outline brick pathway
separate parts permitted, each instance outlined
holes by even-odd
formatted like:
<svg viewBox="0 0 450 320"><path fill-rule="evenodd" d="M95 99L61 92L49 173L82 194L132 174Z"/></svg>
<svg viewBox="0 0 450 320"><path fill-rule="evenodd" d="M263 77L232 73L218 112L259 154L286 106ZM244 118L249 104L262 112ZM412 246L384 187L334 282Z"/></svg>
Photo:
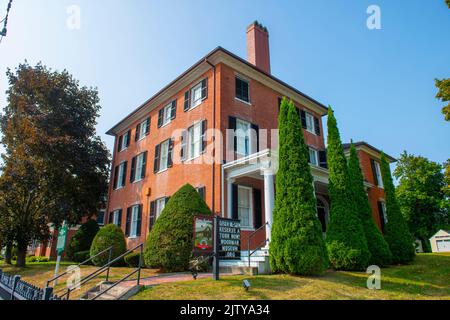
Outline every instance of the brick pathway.
<svg viewBox="0 0 450 320"><path fill-rule="evenodd" d="M193 281L193 276L189 273L182 273L178 274L163 274L146 278L141 278L141 285L148 286L160 285L160 284L176 282ZM198 275L197 279L205 279L207 278L212 279L213 276L212 273L203 273ZM124 282L124 285L131 287L136 284L136 280ZM225 274L221 273L221 276L228 276L232 274Z"/></svg>

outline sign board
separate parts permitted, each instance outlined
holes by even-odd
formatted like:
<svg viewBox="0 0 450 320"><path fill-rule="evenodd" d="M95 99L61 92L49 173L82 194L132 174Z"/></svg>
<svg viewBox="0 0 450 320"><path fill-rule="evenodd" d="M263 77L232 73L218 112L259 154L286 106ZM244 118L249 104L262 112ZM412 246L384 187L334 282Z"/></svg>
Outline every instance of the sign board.
<svg viewBox="0 0 450 320"><path fill-rule="evenodd" d="M211 254L214 250L214 218L206 216L195 216L194 221L194 254L199 255L206 255Z"/></svg>
<svg viewBox="0 0 450 320"><path fill-rule="evenodd" d="M64 251L66 244L67 234L68 228L66 223L64 222L62 227L60 227L58 231L57 248L56 248L58 255L62 255L62 254Z"/></svg>
<svg viewBox="0 0 450 320"><path fill-rule="evenodd" d="M217 227L218 235L217 239L218 243L219 259L222 260L241 260L241 231L240 220L218 218L217 221L218 225Z"/></svg>

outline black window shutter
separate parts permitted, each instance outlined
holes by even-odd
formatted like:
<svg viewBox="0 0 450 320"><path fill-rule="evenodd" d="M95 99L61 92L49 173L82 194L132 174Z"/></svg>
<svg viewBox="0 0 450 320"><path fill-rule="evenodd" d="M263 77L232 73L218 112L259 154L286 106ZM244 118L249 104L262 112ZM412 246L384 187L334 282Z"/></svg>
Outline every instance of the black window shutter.
<svg viewBox="0 0 450 320"><path fill-rule="evenodd" d="M165 200L165 204L167 205L170 200L170 197L166 197Z"/></svg>
<svg viewBox="0 0 450 320"><path fill-rule="evenodd" d="M158 128L161 128L163 124L164 111L164 107L163 109L159 110L158 117Z"/></svg>
<svg viewBox="0 0 450 320"><path fill-rule="evenodd" d="M153 200L150 204L149 227L149 231L151 231L155 222L155 212L156 202L154 201Z"/></svg>
<svg viewBox="0 0 450 320"><path fill-rule="evenodd" d="M126 225L125 232L125 236L128 237L130 236L131 222L131 217L132 207L128 207L130 208L127 208L126 219Z"/></svg>
<svg viewBox="0 0 450 320"><path fill-rule="evenodd" d="M259 126L254 124L251 125L252 130L254 130L256 134L256 151L258 152L260 151L260 147L259 143L260 145L259 132Z"/></svg>
<svg viewBox="0 0 450 320"><path fill-rule="evenodd" d="M124 162L123 167L124 165L124 170L122 182L122 183L123 188L126 184L127 167L127 162Z"/></svg>
<svg viewBox="0 0 450 320"><path fill-rule="evenodd" d="M140 134L141 124L138 124L136 128L135 139L135 141L138 141L140 138Z"/></svg>
<svg viewBox="0 0 450 320"><path fill-rule="evenodd" d="M232 191L232 219L238 220L239 219L238 206L238 186L233 184Z"/></svg>
<svg viewBox="0 0 450 320"><path fill-rule="evenodd" d="M203 81L202 79L202 100L203 100L207 99L208 95L208 79L204 79Z"/></svg>
<svg viewBox="0 0 450 320"><path fill-rule="evenodd" d="M382 202L378 201L377 203L378 205L378 209L381 225L382 232L384 232L385 226L385 218L383 209Z"/></svg>
<svg viewBox="0 0 450 320"><path fill-rule="evenodd" d="M148 135L150 131L151 118L149 118L151 117L147 118L146 124L146 128L145 131L146 135Z"/></svg>
<svg viewBox="0 0 450 320"><path fill-rule="evenodd" d="M129 130L127 134L127 141L126 146L129 147L130 145L131 130Z"/></svg>
<svg viewBox="0 0 450 320"><path fill-rule="evenodd" d="M141 230L142 218L142 214L143 204L139 205L137 221L136 236L141 236Z"/></svg>
<svg viewBox="0 0 450 320"><path fill-rule="evenodd" d="M236 119L235 117L230 116L229 119L229 129L235 131L237 126ZM237 137L235 133L234 136L234 146L233 146L235 153L237 150Z"/></svg>
<svg viewBox="0 0 450 320"><path fill-rule="evenodd" d="M306 113L304 110L301 110L300 113L301 117L301 121L303 129L307 129Z"/></svg>
<svg viewBox="0 0 450 320"><path fill-rule="evenodd" d="M327 151L325 150L323 151L319 151L319 163L320 167L324 168L328 168L327 159Z"/></svg>
<svg viewBox="0 0 450 320"><path fill-rule="evenodd" d="M141 178L144 179L146 175L146 171L147 163L148 152L146 151L143 155L143 161L142 165Z"/></svg>
<svg viewBox="0 0 450 320"><path fill-rule="evenodd" d="M137 168L136 167L137 157L133 157L132 159L131 166L130 179L130 183L133 183L135 180L135 172Z"/></svg>
<svg viewBox="0 0 450 320"><path fill-rule="evenodd" d="M191 105L191 92L190 90L186 92L185 93L184 110L184 112L186 112L190 109Z"/></svg>
<svg viewBox="0 0 450 320"><path fill-rule="evenodd" d="M111 212L109 216L108 223L111 224L113 223L113 220L114 212Z"/></svg>
<svg viewBox="0 0 450 320"><path fill-rule="evenodd" d="M122 209L119 209L118 214L118 227L120 228L122 225Z"/></svg>
<svg viewBox="0 0 450 320"><path fill-rule="evenodd" d="M375 160L371 159L371 164L373 176L375 185L377 186L379 185L378 176L377 176Z"/></svg>
<svg viewBox="0 0 450 320"><path fill-rule="evenodd" d="M157 145L155 148L155 152L154 165L154 173L160 172L159 171L160 153L161 145Z"/></svg>
<svg viewBox="0 0 450 320"><path fill-rule="evenodd" d="M201 198L204 200L206 199L206 187L200 187L202 188L198 188L198 192Z"/></svg>
<svg viewBox="0 0 450 320"><path fill-rule="evenodd" d="M257 189L253 189L254 209L254 225L255 229L257 229L261 228L263 224L262 209L262 195L261 190Z"/></svg>
<svg viewBox="0 0 450 320"><path fill-rule="evenodd" d="M119 138L118 145L118 149L117 149L119 153L122 149L120 148L122 148L123 138L123 136L120 136Z"/></svg>
<svg viewBox="0 0 450 320"><path fill-rule="evenodd" d="M174 120L176 117L177 101L178 100L174 100L172 103L171 112L171 120Z"/></svg>
<svg viewBox="0 0 450 320"><path fill-rule="evenodd" d="M181 161L185 161L187 158L187 137L188 133L187 130L183 130L181 137L181 144L180 155Z"/></svg>
<svg viewBox="0 0 450 320"><path fill-rule="evenodd" d="M315 124L315 131L316 135L321 136L320 122L318 118L316 117L314 118Z"/></svg>
<svg viewBox="0 0 450 320"><path fill-rule="evenodd" d="M170 168L173 166L173 156L174 142L171 138L171 140L169 140L168 159L167 157L167 167Z"/></svg>
<svg viewBox="0 0 450 320"><path fill-rule="evenodd" d="M206 133L207 129L207 120L204 120L202 123L202 132L201 141L202 139L201 152L204 153L206 151L207 141Z"/></svg>
<svg viewBox="0 0 450 320"><path fill-rule="evenodd" d="M116 166L114 172L113 188L115 191L117 188L118 182L118 178L119 166Z"/></svg>

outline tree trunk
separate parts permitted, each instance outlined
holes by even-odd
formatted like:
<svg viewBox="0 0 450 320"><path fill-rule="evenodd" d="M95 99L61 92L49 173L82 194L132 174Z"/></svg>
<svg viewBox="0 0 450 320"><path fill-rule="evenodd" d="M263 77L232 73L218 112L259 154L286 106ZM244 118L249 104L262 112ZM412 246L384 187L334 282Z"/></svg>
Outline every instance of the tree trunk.
<svg viewBox="0 0 450 320"><path fill-rule="evenodd" d="M12 263L12 244L8 243L6 246L5 253L5 262L7 265L11 265Z"/></svg>
<svg viewBox="0 0 450 320"><path fill-rule="evenodd" d="M19 268L24 268L26 265L26 261L27 245L22 244L18 244L17 249L17 259L16 266Z"/></svg>

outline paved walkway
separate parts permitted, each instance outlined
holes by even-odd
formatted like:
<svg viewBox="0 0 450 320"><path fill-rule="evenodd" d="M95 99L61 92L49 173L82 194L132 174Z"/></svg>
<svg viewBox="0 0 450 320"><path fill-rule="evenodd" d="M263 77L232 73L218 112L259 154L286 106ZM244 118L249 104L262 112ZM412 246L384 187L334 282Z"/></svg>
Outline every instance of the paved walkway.
<svg viewBox="0 0 450 320"><path fill-rule="evenodd" d="M193 280L192 274L188 273L179 273L177 274L163 274L146 278L141 279L140 284L146 286L153 286L168 283L178 282L191 281ZM203 273L198 275L197 279L205 279L207 278L212 279L213 275L212 273ZM124 285L131 287L136 284L136 280L124 282ZM220 277L234 275L232 274L225 274L221 273Z"/></svg>

